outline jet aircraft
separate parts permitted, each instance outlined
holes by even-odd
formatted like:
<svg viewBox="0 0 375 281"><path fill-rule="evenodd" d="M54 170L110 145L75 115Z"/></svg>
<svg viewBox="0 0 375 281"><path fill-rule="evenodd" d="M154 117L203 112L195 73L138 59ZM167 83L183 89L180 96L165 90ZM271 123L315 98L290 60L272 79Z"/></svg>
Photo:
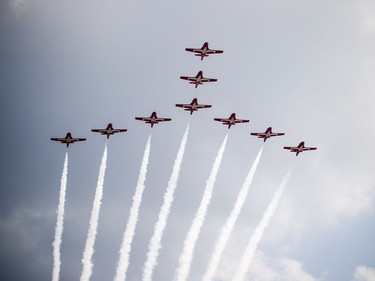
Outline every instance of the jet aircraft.
<svg viewBox="0 0 375 281"><path fill-rule="evenodd" d="M86 138L73 138L70 132L67 133L65 138L51 138L52 141L58 141L67 145L68 148L70 146L68 145L75 142L86 141Z"/></svg>
<svg viewBox="0 0 375 281"><path fill-rule="evenodd" d="M150 117L135 117L135 119L141 121L145 121L146 124L151 124L151 128L152 128L154 124L158 124L160 122L170 121L173 119L169 118L161 118L157 117L157 113L153 111Z"/></svg>
<svg viewBox="0 0 375 281"><path fill-rule="evenodd" d="M208 82L216 82L217 80L218 79L208 78L203 77L203 72L201 71L199 71L197 75L195 77L181 76L180 75L180 79L186 80L189 81L190 84L194 84L196 89L198 86L199 85L203 85L203 83Z"/></svg>
<svg viewBox="0 0 375 281"><path fill-rule="evenodd" d="M208 42L205 42L201 48L187 48L185 49L186 51L195 53L195 56L197 56L201 57L201 61L202 61L204 57L209 57L209 54L216 54L223 53L223 51L221 50L215 50L209 49L208 44Z"/></svg>
<svg viewBox="0 0 375 281"><path fill-rule="evenodd" d="M301 141L297 147L285 147L283 148L291 151L289 152L296 152L296 156L297 156L304 151L316 150L318 148L316 147L305 147L305 144L302 140L302 143Z"/></svg>
<svg viewBox="0 0 375 281"><path fill-rule="evenodd" d="M185 111L190 111L191 116L192 115L194 111L198 111L198 109L209 108L210 108L213 106L211 105L198 104L198 102L197 98L194 98L190 104L177 104L174 106L184 108Z"/></svg>
<svg viewBox="0 0 375 281"><path fill-rule="evenodd" d="M272 127L268 127L264 133L251 133L251 135L256 136L259 138L263 138L264 140L264 142L269 138L276 136L281 136L286 134L284 133L276 133L272 132Z"/></svg>
<svg viewBox="0 0 375 281"><path fill-rule="evenodd" d="M101 133L101 135L106 135L107 137L108 140L110 136L110 135L114 135L114 134L122 132L126 132L128 130L126 129L114 129L112 123L109 123L106 128L107 129L93 129L90 131L94 132Z"/></svg>
<svg viewBox="0 0 375 281"><path fill-rule="evenodd" d="M247 123L251 120L239 119L237 119L235 113L232 113L229 118L214 118L215 121L222 122L224 126L225 125L228 125L228 129L230 129L231 126L236 124L239 123Z"/></svg>

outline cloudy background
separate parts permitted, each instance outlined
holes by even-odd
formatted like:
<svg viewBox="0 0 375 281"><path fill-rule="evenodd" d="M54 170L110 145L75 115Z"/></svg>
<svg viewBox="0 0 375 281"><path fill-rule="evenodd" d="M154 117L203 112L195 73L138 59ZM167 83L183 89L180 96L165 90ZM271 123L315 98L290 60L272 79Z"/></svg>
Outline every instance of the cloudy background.
<svg viewBox="0 0 375 281"><path fill-rule="evenodd" d="M191 126L175 198L164 237L158 265L154 273L154 280L172 280L182 248L182 244L200 200L217 151L228 130L211 119L237 112L238 118L249 118L251 122L231 129L206 220L197 244L189 280L201 280L220 230L231 210L251 164L263 143L249 134L255 131L263 131L270 125L276 131L286 132L285 136L267 141L244 208L220 264L217 280L229 281L233 276L245 246L288 168L293 166L293 172L279 206L262 240L246 279L260 281L375 280L375 174L375 97L375 5L372 0L196 1L87 1L3 0L0 5L0 117L2 130L0 144L3 151L0 164L0 280L50 280L52 273L52 248L61 175L66 147L48 140L71 131L74 136L88 138L87 142L72 145L69 149L69 165L60 280L78 280L82 269L81 261L105 138L89 131L93 127L104 127L110 122L129 131L110 138L103 200L94 255L93 281L113 280L123 232L127 221L144 149L151 128L134 120L134 116L148 116L154 110L162 117L173 117L172 122L155 126L152 132L150 161L145 190L131 255L128 280L140 280L148 245L182 136L189 121ZM207 40L212 48L225 50L223 55L211 56L203 61L184 51L184 47L200 47ZM194 75L201 69L207 77L218 78L218 82L195 87L179 79L179 75ZM190 102L195 96L202 103L212 104L213 108L194 113L191 117L173 104ZM281 148L285 145L297 145L301 140L319 149L296 157Z"/></svg>

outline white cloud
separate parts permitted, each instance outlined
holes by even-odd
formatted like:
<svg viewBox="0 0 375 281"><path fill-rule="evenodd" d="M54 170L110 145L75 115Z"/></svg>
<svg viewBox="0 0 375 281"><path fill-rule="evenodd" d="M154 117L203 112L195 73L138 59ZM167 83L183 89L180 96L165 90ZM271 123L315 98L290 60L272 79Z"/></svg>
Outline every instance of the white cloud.
<svg viewBox="0 0 375 281"><path fill-rule="evenodd" d="M283 267L282 274L282 280L289 281L314 281L319 280L308 273L304 271L303 267L301 262L288 258L283 258L280 263L281 263Z"/></svg>
<svg viewBox="0 0 375 281"><path fill-rule="evenodd" d="M368 267L360 265L362 266L356 266L355 270L353 278L354 278L353 281L375 281L375 269L373 268Z"/></svg>
<svg viewBox="0 0 375 281"><path fill-rule="evenodd" d="M314 183L316 190L311 192L310 194L315 206L319 206L322 212L319 214L324 221L329 224L336 224L342 219L349 218L353 218L367 212L373 208L375 193L375 189L373 185L373 179L364 174L362 174L356 171L336 168L322 161L318 165L320 171L317 170L318 177Z"/></svg>
<svg viewBox="0 0 375 281"><path fill-rule="evenodd" d="M273 259L269 258L263 253L258 251L251 266L249 270L248 277L249 280L262 281L315 281L322 280L321 278L317 278L305 271L301 262L287 257L277 259Z"/></svg>
<svg viewBox="0 0 375 281"><path fill-rule="evenodd" d="M371 32L375 32L375 2L371 0L364 0L360 1L360 12L361 10L363 24L366 30Z"/></svg>
<svg viewBox="0 0 375 281"><path fill-rule="evenodd" d="M250 267L248 275L250 280L259 281L274 281L278 279L279 274L276 269L275 269L268 265L269 263L265 254L259 251L256 254Z"/></svg>
<svg viewBox="0 0 375 281"><path fill-rule="evenodd" d="M251 264L246 280L261 281L316 281L323 280L322 276L318 278L305 271L301 262L288 257L280 258L269 258L264 252L258 251L257 252ZM218 280L228 281L232 280L237 264L235 260L231 259L226 259L218 270L217 276Z"/></svg>
<svg viewBox="0 0 375 281"><path fill-rule="evenodd" d="M304 232L314 228L331 228L341 224L348 219L353 219L361 216L374 210L375 194L375 186L373 180L370 175L361 172L357 170L351 170L344 168L338 168L322 159L317 160L306 168L308 175L303 171L298 171L293 175L298 183L303 182L303 178L310 179L302 185L296 186L292 179L290 184L285 193L274 219L266 236L274 242L288 237L293 236L290 242L296 243ZM312 175L316 175L313 179Z"/></svg>

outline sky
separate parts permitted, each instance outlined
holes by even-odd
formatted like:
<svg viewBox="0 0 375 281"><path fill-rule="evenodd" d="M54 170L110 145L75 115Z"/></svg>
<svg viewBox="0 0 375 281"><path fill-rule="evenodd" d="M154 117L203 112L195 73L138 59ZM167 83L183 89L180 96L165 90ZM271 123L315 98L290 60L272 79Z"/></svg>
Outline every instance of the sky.
<svg viewBox="0 0 375 281"><path fill-rule="evenodd" d="M152 132L150 155L144 191L130 257L127 280L140 280L148 246L183 134L189 123L190 128L180 173L153 280L173 280L185 238L198 207L216 155L227 133L228 139L204 223L198 238L188 280L201 280L207 266L217 238L231 210L248 172L263 143L249 133L263 131L271 125L276 132L286 132L285 136L267 140L245 203L220 263L215 281L232 280L245 247L288 169L292 168L293 172L250 266L246 280L273 281L375 281L375 211L375 145L375 79L375 3L371 0L350 0L188 1L87 1L3 0L0 5L0 119L2 126L0 145L4 152L0 162L0 280L48 280L52 278L53 258L52 251L60 184L66 147L50 141L50 137L62 137L69 131L76 137L87 137L87 142L70 145L63 236L62 234L60 280L78 280L82 269L81 262L106 138L90 131L112 122L115 128L127 128L128 132L110 137L102 203L94 251L92 281L114 279L123 234L127 222L147 140ZM211 48L224 50L223 55L213 55L202 60L183 50L188 47L201 47L207 40ZM182 75L194 76L199 70L218 81L197 88L178 78ZM134 116L149 116L152 111L174 120L153 127L134 120ZM250 123L227 128L212 120L216 117L227 117L235 111L238 118L250 119ZM191 115L173 105L177 103L188 103L197 96L199 103L214 105ZM301 140L319 149L296 156L281 147L297 145Z"/></svg>

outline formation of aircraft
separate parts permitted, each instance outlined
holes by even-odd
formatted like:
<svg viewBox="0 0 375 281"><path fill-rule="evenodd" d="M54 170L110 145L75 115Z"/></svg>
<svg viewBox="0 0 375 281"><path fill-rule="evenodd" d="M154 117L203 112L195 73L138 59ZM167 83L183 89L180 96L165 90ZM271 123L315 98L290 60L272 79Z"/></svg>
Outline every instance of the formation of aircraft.
<svg viewBox="0 0 375 281"><path fill-rule="evenodd" d="M199 85L203 85L203 83L208 82L216 82L217 80L218 79L211 78L207 78L203 77L203 71L199 71L196 76L191 77L187 76L180 76L180 80L181 79L189 81L190 84L194 84L196 89L198 86Z"/></svg>
<svg viewBox="0 0 375 281"><path fill-rule="evenodd" d="M294 147L285 147L283 148L291 151L289 152L295 152L297 157L298 156L300 152L301 153L305 151L317 150L316 149L318 148L316 147L305 147L305 142L303 142L303 141L299 143L298 146Z"/></svg>
<svg viewBox="0 0 375 281"><path fill-rule="evenodd" d="M232 113L229 117L230 118L214 118L215 121L222 122L224 126L225 125L228 125L228 128L229 130L232 125L235 125L239 123L247 123L251 120L239 119L236 118L236 113Z"/></svg>
<svg viewBox="0 0 375 281"><path fill-rule="evenodd" d="M143 121L147 124L151 124L151 128L155 125L153 124L158 124L160 122L164 122L173 120L170 118L161 118L157 117L157 113L153 111L150 117L135 117L135 120Z"/></svg>
<svg viewBox="0 0 375 281"><path fill-rule="evenodd" d="M186 51L195 53L195 56L197 56L201 57L201 61L202 61L204 57L209 57L210 54L218 54L223 53L223 50L215 50L209 49L208 44L208 42L205 42L201 48L187 48L185 49Z"/></svg>
<svg viewBox="0 0 375 281"><path fill-rule="evenodd" d="M211 106L213 105L209 105L199 104L197 98L194 98L190 104L177 104L174 106L184 108L185 111L190 111L191 116L192 115L194 111L198 111L198 109L209 108L213 107Z"/></svg>
<svg viewBox="0 0 375 281"><path fill-rule="evenodd" d="M268 127L265 132L255 133L251 133L251 135L256 136L259 138L263 138L264 140L264 142L269 138L277 136L281 136L286 134L284 133L276 133L272 132L272 127Z"/></svg>
<svg viewBox="0 0 375 281"><path fill-rule="evenodd" d="M69 144L73 144L73 143L82 141L86 141L86 138L73 138L70 132L68 132L65 138L51 138L52 141L57 141L67 145L68 148L69 146Z"/></svg>
<svg viewBox="0 0 375 281"><path fill-rule="evenodd" d="M201 61L205 58L212 54L218 54L223 53L223 50L217 50L209 49L208 42L205 42L201 48L185 48L186 51L195 53L195 56L201 57ZM216 82L218 79L204 77L202 71L199 71L196 76L191 77L187 76L180 76L180 79L187 80L190 84L194 84L196 88L206 82ZM199 104L197 98L194 98L190 104L175 104L176 107L180 107L187 111L192 115L194 111L205 108L211 108L213 105ZM227 118L214 118L215 121L222 122L223 125L227 125L229 130L234 125L241 123L247 123L251 120L241 119L237 119L235 113L233 113ZM151 117L135 117L135 120L143 121L147 124L150 124L152 129L155 124L173 120L170 118L159 118L156 112L152 112ZM109 123L105 129L92 129L91 131L107 136L107 139L114 134L127 131L127 129L114 129L112 123ZM276 133L272 132L272 127L268 127L265 132L261 132L251 133L251 135L263 139L264 143L268 139L272 137L285 135L285 133ZM315 150L318 148L316 147L305 147L305 143L302 141L295 147L284 146L284 149L289 150L296 153L297 157L301 152ZM70 132L68 132L65 138L51 138L52 141L58 141L69 146L69 144L82 141L86 141L86 138L73 138Z"/></svg>
<svg viewBox="0 0 375 281"><path fill-rule="evenodd" d="M112 123L109 123L105 129L93 129L90 131L100 133L102 135L106 135L107 137L108 140L111 134L112 135L113 135L117 133L123 132L127 132L127 129L114 129Z"/></svg>

